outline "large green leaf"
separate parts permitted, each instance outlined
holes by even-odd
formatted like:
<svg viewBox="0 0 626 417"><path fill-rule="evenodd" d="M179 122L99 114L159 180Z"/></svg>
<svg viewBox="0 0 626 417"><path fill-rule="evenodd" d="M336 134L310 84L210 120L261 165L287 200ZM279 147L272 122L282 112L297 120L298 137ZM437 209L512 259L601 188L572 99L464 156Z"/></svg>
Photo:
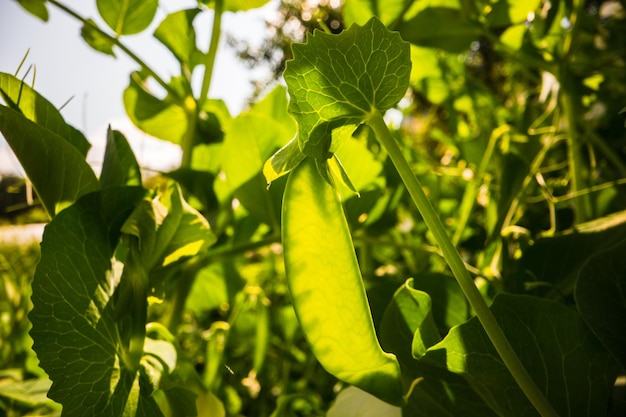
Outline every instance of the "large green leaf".
<svg viewBox="0 0 626 417"><path fill-rule="evenodd" d="M421 356L425 349L441 340L434 321L431 309L431 298L427 293L414 289L414 280L410 279L398 289L386 310L380 326L381 341L383 348L397 355L402 371L403 380L406 387L411 387L411 394L403 410L403 416L410 417L454 416L460 415L478 417L492 416L494 414L462 377L446 370L415 360L415 356Z"/></svg>
<svg viewBox="0 0 626 417"><path fill-rule="evenodd" d="M363 26L355 25L338 35L326 34L318 31L308 37L306 43L293 45L294 59L288 62L284 75L290 96L289 110L299 123L299 144L302 151L313 158L325 160L338 144L331 142L333 129L350 125L357 125L366 121L374 111L383 112L392 107L406 94L411 68L409 44L401 40L400 34L389 31L375 16Z"/></svg>
<svg viewBox="0 0 626 417"><path fill-rule="evenodd" d="M524 285L534 285L538 293L548 292L560 296L572 294L576 281L581 269L591 256L607 250L623 240L626 230L626 211L599 219L592 222L580 225L576 233L567 233L555 236L536 239L535 243L524 251L522 257L514 267L517 273L511 275L507 283L513 290L521 291Z"/></svg>
<svg viewBox="0 0 626 417"><path fill-rule="evenodd" d="M252 215L265 223L277 225L279 220L280 194L277 189L266 190L267 183L261 174L265 160L269 158L275 150L287 142L294 136L296 129L294 121L287 113L287 97L284 87L277 87L250 110L241 114L234 119L225 137L221 153L222 171L225 176L228 187Z"/></svg>
<svg viewBox="0 0 626 417"><path fill-rule="evenodd" d="M116 36L135 34L140 32L147 28L153 20L157 10L158 4L158 0L96 0L98 10L103 19L110 28L115 32Z"/></svg>
<svg viewBox="0 0 626 417"><path fill-rule="evenodd" d="M115 45L113 40L97 29L97 24L91 19L87 19L81 29L81 36L87 44L97 51L115 57L115 53L113 49Z"/></svg>
<svg viewBox="0 0 626 417"><path fill-rule="evenodd" d="M139 186L142 184L140 168L130 147L126 139L121 132L113 130L109 127L107 131L107 140L100 180L102 188L127 185L132 186Z"/></svg>
<svg viewBox="0 0 626 417"><path fill-rule="evenodd" d="M195 31L193 25L193 21L201 10L199 9L189 9L187 10L180 10L170 14L160 23L154 33L154 37L167 47L179 61L183 64L191 71L194 67L196 62L202 53L198 50L196 43Z"/></svg>
<svg viewBox="0 0 626 417"><path fill-rule="evenodd" d="M143 131L153 136L176 144L180 144L187 127L188 120L184 109L179 105L178 101L169 96L162 99L155 97L146 87L147 77L138 71L131 74L129 86L124 90L123 97L124 105L127 113L132 122Z"/></svg>
<svg viewBox="0 0 626 417"><path fill-rule="evenodd" d="M172 181L164 190L152 199L142 201L125 223L122 229L124 233L137 237L139 242L141 262L148 272L157 267L166 266L183 258L194 256L208 248L216 239L206 219L183 199L180 187Z"/></svg>
<svg viewBox="0 0 626 417"><path fill-rule="evenodd" d="M21 114L4 106L0 106L0 130L11 147L32 183L48 214L52 216L66 206L85 194L99 189L99 183L94 173L79 150L60 136L26 118Z"/></svg>
<svg viewBox="0 0 626 417"><path fill-rule="evenodd" d="M151 389L143 374L120 367L119 352L123 350L116 326L116 312L112 298L118 283L111 262L119 238L121 226L145 192L139 188L111 188L86 195L54 218L46 228L42 242L41 257L33 282L33 308L29 316L33 326L31 333L41 366L49 375L53 383L48 395L63 405L63 416L106 416L117 415L140 416L162 416L150 394Z"/></svg>
<svg viewBox="0 0 626 417"><path fill-rule="evenodd" d="M607 349L620 363L626 370L626 333L623 328L626 318L626 240L604 252L591 257L580 272L574 293L578 309L583 319Z"/></svg>
<svg viewBox="0 0 626 417"><path fill-rule="evenodd" d="M356 386L388 402L395 404L401 404L400 369L395 356L385 353L378 342L349 230L337 194L318 174L313 160L307 159L291 173L286 187L283 205L283 225L282 232L285 256L285 265L289 289L298 319L315 356L326 370L345 382Z"/></svg>
<svg viewBox="0 0 626 417"><path fill-rule="evenodd" d="M564 305L534 297L502 294L497 296L490 308L526 369L559 415L576 416L593 416L606 415L609 396L620 366L595 338L577 313ZM536 415L534 409L502 362L476 317L452 329L443 341L431 347L421 361L446 369L464 377L469 383L498 414L505 416L521 416Z"/></svg>
<svg viewBox="0 0 626 417"><path fill-rule="evenodd" d="M85 156L91 146L83 134L71 126L67 124L60 113L53 105L24 82L12 75L4 73L0 73L0 93L7 103L7 106L22 113L26 118L36 123L66 140L71 144L84 156Z"/></svg>

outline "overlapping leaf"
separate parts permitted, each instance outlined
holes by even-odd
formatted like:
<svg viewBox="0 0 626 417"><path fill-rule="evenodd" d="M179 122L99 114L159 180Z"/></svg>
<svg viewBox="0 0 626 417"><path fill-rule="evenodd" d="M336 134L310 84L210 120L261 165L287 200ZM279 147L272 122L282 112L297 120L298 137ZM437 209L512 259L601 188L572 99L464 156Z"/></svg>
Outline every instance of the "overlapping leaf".
<svg viewBox="0 0 626 417"><path fill-rule="evenodd" d="M140 32L147 28L155 16L158 5L158 0L97 0L96 3L100 14L109 27L115 32L116 36L135 34Z"/></svg>
<svg viewBox="0 0 626 417"><path fill-rule="evenodd" d="M338 143L331 143L333 129L348 125L357 125L366 121L373 111L384 112L396 104L406 93L411 67L409 45L403 41L398 33L391 32L376 18L372 18L364 26L354 25L337 36L316 32L308 38L306 43L293 45L294 60L288 62L284 75L291 98L289 110L299 123L299 147L306 155L319 159L327 159Z"/></svg>
<svg viewBox="0 0 626 417"><path fill-rule="evenodd" d="M112 269L111 258L115 249L122 224L145 192L140 188L112 188L87 195L59 214L46 228L42 244L41 257L33 282L33 309L29 316L33 326L31 333L41 366L54 382L48 396L64 405L64 416L103 416L116 415L159 416L160 412L149 395L140 392L146 389L146 381L137 374L119 366L120 343L115 326L116 319L112 298L117 284Z"/></svg>
<svg viewBox="0 0 626 417"><path fill-rule="evenodd" d="M18 112L0 105L0 129L28 176L49 215L53 216L59 211L85 194L99 189L99 183L94 173L79 150L62 137L43 127L29 120Z"/></svg>

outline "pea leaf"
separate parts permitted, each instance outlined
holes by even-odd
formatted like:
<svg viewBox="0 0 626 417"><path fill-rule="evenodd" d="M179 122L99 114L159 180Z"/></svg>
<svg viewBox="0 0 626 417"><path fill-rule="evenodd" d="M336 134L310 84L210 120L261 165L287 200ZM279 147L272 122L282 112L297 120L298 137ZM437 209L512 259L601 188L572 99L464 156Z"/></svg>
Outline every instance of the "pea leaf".
<svg viewBox="0 0 626 417"><path fill-rule="evenodd" d="M135 34L144 30L150 25L156 13L158 5L158 0L96 0L98 10L103 19L110 28L115 32L116 36Z"/></svg>
<svg viewBox="0 0 626 417"><path fill-rule="evenodd" d="M18 0L18 3L26 10L33 15L46 22L48 21L49 15L46 5L46 0Z"/></svg>
<svg viewBox="0 0 626 417"><path fill-rule="evenodd" d="M288 62L284 74L290 96L289 112L295 117L299 125L299 146L303 153L316 159L327 159L334 150L331 136L334 129L348 125L356 126L366 121L373 111L384 112L393 106L403 97L407 90L411 68L409 45L401 39L400 34L389 31L379 19L374 17L363 26L355 25L338 35L330 35L318 31L309 36L306 43L293 45L294 59Z"/></svg>
<svg viewBox="0 0 626 417"><path fill-rule="evenodd" d="M7 103L7 106L19 112L25 117L59 136L67 141L79 151L84 156L86 155L91 146L83 134L72 126L66 123L60 112L47 100L22 80L10 74L0 73L0 94Z"/></svg>
<svg viewBox="0 0 626 417"><path fill-rule="evenodd" d="M623 256L626 251L626 240L606 251L592 256L582 269L578 277L574 294L578 308L583 319L607 349L626 369L626 334L622 331L626 318L626 263Z"/></svg>
<svg viewBox="0 0 626 417"><path fill-rule="evenodd" d="M29 120L16 111L0 105L0 130L14 152L32 183L47 212L51 217L83 195L100 188L98 181L93 171L86 161L84 155L64 138L41 126Z"/></svg>
<svg viewBox="0 0 626 417"><path fill-rule="evenodd" d="M490 308L526 369L552 405L560 415L581 416L605 414L609 396L620 366L591 333L575 310L560 304L535 297L505 294L498 295ZM431 347L420 362L437 366L462 376L493 410L500 415L513 416L535 415L534 409L517 385L497 354L477 318L451 329L443 341Z"/></svg>
<svg viewBox="0 0 626 417"><path fill-rule="evenodd" d="M111 259L116 248L122 224L144 194L143 188L108 188L86 195L53 219L46 228L41 247L41 259L36 271L32 286L33 308L29 316L33 325L31 333L41 366L48 374L53 383L48 396L63 405L63 416L108 416L112 415L151 416L162 415L150 395L149 383L141 372L132 371L120 365L119 353L122 348L116 327L115 311L112 299L117 283L112 268Z"/></svg>
<svg viewBox="0 0 626 417"><path fill-rule="evenodd" d="M114 186L134 185L140 186L142 182L140 169L135 157L129 144L124 136L121 132L113 130L109 127L107 134L107 140L100 181L102 188Z"/></svg>
<svg viewBox="0 0 626 417"><path fill-rule="evenodd" d="M81 29L81 36L89 46L90 46L95 50L115 57L115 53L113 49L114 43L110 38L104 35L99 31L95 29L96 22L88 18Z"/></svg>
<svg viewBox="0 0 626 417"><path fill-rule="evenodd" d="M373 16L378 16L385 25L390 25L400 18L406 10L414 2L410 0L345 0L342 10L344 18L345 24L349 25L353 23L364 24L367 20Z"/></svg>
<svg viewBox="0 0 626 417"><path fill-rule="evenodd" d="M154 37L167 47L177 59L189 69L193 69L201 53L198 49L196 43L195 31L193 25L193 21L201 10L199 9L190 9L186 10L180 10L170 14L160 23L154 33Z"/></svg>

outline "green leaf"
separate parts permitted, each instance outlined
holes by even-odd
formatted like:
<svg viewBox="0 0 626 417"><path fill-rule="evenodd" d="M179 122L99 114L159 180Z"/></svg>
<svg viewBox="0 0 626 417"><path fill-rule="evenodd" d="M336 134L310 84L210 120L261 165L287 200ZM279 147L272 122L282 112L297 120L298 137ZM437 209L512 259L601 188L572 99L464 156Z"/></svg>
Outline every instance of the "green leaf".
<svg viewBox="0 0 626 417"><path fill-rule="evenodd" d="M288 286L298 319L315 356L326 370L344 382L354 385L392 404L400 404L402 400L399 366L395 356L383 352L378 342L349 230L337 194L317 173L314 162L309 159L300 164L291 174L287 183L283 205L283 226L282 230Z"/></svg>
<svg viewBox="0 0 626 417"><path fill-rule="evenodd" d="M273 151L289 141L294 136L296 127L292 120L287 113L287 98L283 87L279 87L270 93L249 111L242 113L234 119L225 137L221 155L223 172L226 176L226 181L232 192L261 172L265 161L271 156ZM263 189L265 184L261 183Z"/></svg>
<svg viewBox="0 0 626 417"><path fill-rule="evenodd" d="M7 103L7 106L17 111L21 112L23 116L65 139L71 144L84 156L86 155L91 146L83 134L71 126L67 124L60 113L50 102L40 95L23 81L10 74L0 73L0 93Z"/></svg>
<svg viewBox="0 0 626 417"><path fill-rule="evenodd" d="M176 144L180 144L188 123L185 111L172 97L168 96L161 100L153 95L145 86L147 80L145 76L139 72L131 73L129 86L124 90L123 97L124 105L127 113L132 122L143 131L153 136Z"/></svg>
<svg viewBox="0 0 626 417"><path fill-rule="evenodd" d="M172 182L164 190L151 200L142 201L125 223L122 229L123 232L139 239L141 261L148 272L156 267L166 266L183 258L194 256L208 248L216 239L206 219L183 199L179 186Z"/></svg>
<svg viewBox="0 0 626 417"><path fill-rule="evenodd" d="M624 255L626 251L626 240L606 251L592 256L581 270L576 285L574 294L578 309L583 319L609 352L621 363L622 367L626 369L626 334L623 330L623 326L626 321L626 259Z"/></svg>
<svg viewBox="0 0 626 417"><path fill-rule="evenodd" d="M576 311L557 303L534 297L502 294L497 296L490 308L524 366L558 414L572 416L605 415L610 393L620 366L593 336ZM420 361L437 366L463 376L476 391L499 415L514 416L535 415L535 411L506 368L490 342L477 318L473 319L452 329L443 341L431 347Z"/></svg>
<svg viewBox="0 0 626 417"><path fill-rule="evenodd" d="M306 157L300 150L297 135L271 156L265 163L263 169L263 173L268 185L277 179L291 171L301 163Z"/></svg>
<svg viewBox="0 0 626 417"><path fill-rule="evenodd" d="M66 140L54 133L27 119L19 113L4 106L0 106L0 130L20 162L42 202L44 207L50 216L54 216L59 211L85 194L99 189L99 183L94 173L85 160L84 155Z"/></svg>
<svg viewBox="0 0 626 417"><path fill-rule="evenodd" d="M120 235L120 228L144 193L141 188L112 188L86 195L53 219L46 227L41 248L41 258L34 277L32 298L34 307L28 316L33 324L31 333L41 366L49 375L53 383L48 396L63 405L63 416L108 416L112 415L155 416L161 415L150 395L150 390L141 374L121 367L118 355L122 347L116 328L115 310L112 298L117 282L110 263Z"/></svg>
<svg viewBox="0 0 626 417"><path fill-rule="evenodd" d="M103 34L103 33L96 29L96 23L91 19L87 19L82 28L81 29L81 36L86 42L90 46L95 50L115 57L115 54L113 48L115 45L113 41L108 37Z"/></svg>
<svg viewBox="0 0 626 417"><path fill-rule="evenodd" d="M490 27L500 27L524 23L531 12L535 12L541 3L541 0L498 0L492 7L492 9L487 18L488 23Z"/></svg>
<svg viewBox="0 0 626 417"><path fill-rule="evenodd" d="M46 0L18 0L18 3L27 11L47 23L49 16L48 11L46 5Z"/></svg>
<svg viewBox="0 0 626 417"><path fill-rule="evenodd" d="M477 40L481 33L481 29L478 24L468 19L460 9L448 7L427 7L417 12L416 15L398 25L397 30L401 33L403 38L412 43L419 46L434 47L455 53L462 52L468 48L473 41Z"/></svg>
<svg viewBox="0 0 626 417"><path fill-rule="evenodd" d="M381 340L383 340L383 346L396 354L401 364L410 368L413 358L423 356L428 348L441 340L431 312L431 298L427 293L417 290L413 287L413 279L409 279L396 291L391 302L386 310L381 323Z"/></svg>
<svg viewBox="0 0 626 417"><path fill-rule="evenodd" d="M347 125L357 125L365 122L374 111L384 112L395 105L406 94L411 68L409 44L403 41L398 33L391 32L376 18L372 18L364 26L354 25L337 36L317 31L308 37L306 44L293 44L294 59L288 62L284 75L290 96L289 112L295 117L299 125L299 146L303 153L314 158L327 159L334 149L331 140L332 131L336 128Z"/></svg>
<svg viewBox="0 0 626 417"><path fill-rule="evenodd" d="M470 306L455 278L446 274L431 272L416 274L413 282L413 286L416 290L420 290L429 294L432 299L432 310L433 316L440 334L446 334L449 329L466 321L470 318Z"/></svg>
<svg viewBox="0 0 626 417"><path fill-rule="evenodd" d="M101 188L126 185L131 186L135 185L139 186L142 184L140 168L130 147L126 139L120 131L113 130L109 127L107 131L107 141L100 180Z"/></svg>
<svg viewBox="0 0 626 417"><path fill-rule="evenodd" d="M401 18L405 11L414 2L411 0L345 0L342 10L344 19L344 23L348 26L354 23L361 24L365 24L371 17L376 16L387 26L391 25Z"/></svg>
<svg viewBox="0 0 626 417"><path fill-rule="evenodd" d="M201 53L198 49L196 43L195 31L193 25L193 21L201 10L199 9L189 9L187 10L180 10L166 16L154 32L154 37L157 39L171 51L178 61L185 65L189 70L193 69Z"/></svg>
<svg viewBox="0 0 626 417"><path fill-rule="evenodd" d="M423 355L424 349L431 346L440 340L431 309L431 296L414 288L413 280L409 279L395 294L384 315L380 327L383 347L397 355L402 371L403 383L411 393L402 415L409 417L453 416L459 415L477 417L493 416L493 413L462 377L446 370L415 360L415 356ZM438 302L435 297L432 302Z"/></svg>
<svg viewBox="0 0 626 417"><path fill-rule="evenodd" d="M101 16L106 23L115 33L116 37L139 33L147 28L153 20L157 10L158 4L158 0L96 0L98 10Z"/></svg>

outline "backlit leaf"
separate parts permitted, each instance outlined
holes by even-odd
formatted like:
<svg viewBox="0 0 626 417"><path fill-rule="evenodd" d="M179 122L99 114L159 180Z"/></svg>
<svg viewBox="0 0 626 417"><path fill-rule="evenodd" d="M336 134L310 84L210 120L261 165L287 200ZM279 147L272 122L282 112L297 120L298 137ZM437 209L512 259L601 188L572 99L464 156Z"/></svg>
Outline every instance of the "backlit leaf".
<svg viewBox="0 0 626 417"><path fill-rule="evenodd" d="M186 65L188 69L193 69L196 59L201 54L197 47L196 42L195 31L193 25L193 21L200 11L200 9L190 9L186 10L180 10L170 14L160 23L154 33L154 37L167 47L182 64Z"/></svg>
<svg viewBox="0 0 626 417"><path fill-rule="evenodd" d="M10 74L0 73L0 93L4 100L7 101L7 106L12 108L11 104L16 105L20 112L28 119L36 123L66 140L76 148L82 155L86 155L91 146L83 134L72 126L66 123L60 112L55 108L53 104L43 97L23 81Z"/></svg>
<svg viewBox="0 0 626 417"><path fill-rule="evenodd" d="M115 310L112 298L117 285L111 262L118 240L122 224L145 192L140 188L112 188L85 196L55 217L45 230L41 250L41 257L33 282L33 308L29 316L33 326L31 333L41 366L49 375L53 383L48 395L63 406L63 416L109 416L113 415L156 416L162 415L149 395L150 391L142 374L120 366L119 353L122 348L116 328Z"/></svg>
<svg viewBox="0 0 626 417"><path fill-rule="evenodd" d="M4 106L0 106L0 129L25 171L49 215L53 216L59 211L85 194L100 188L97 178L81 152L62 137L29 120L19 113Z"/></svg>
<svg viewBox="0 0 626 417"><path fill-rule="evenodd" d="M372 18L363 26L355 25L338 35L326 34L318 31L308 37L306 44L293 44L294 59L288 62L284 75L290 95L289 111L299 123L299 146L306 155L320 159L327 159L332 150L331 137L333 129L347 125L357 125L366 121L373 111L384 112L395 105L406 93L411 68L409 46L397 33L390 32L377 18Z"/></svg>
<svg viewBox="0 0 626 417"><path fill-rule="evenodd" d="M116 36L135 34L145 30L151 23L156 13L158 5L158 0L96 0L98 10L103 19L111 29L115 32Z"/></svg>
<svg viewBox="0 0 626 417"><path fill-rule="evenodd" d="M89 19L85 23L81 29L81 35L85 42L95 50L112 56L116 56L113 49L115 43L108 37L104 35L93 27L97 24L93 20Z"/></svg>
<svg viewBox="0 0 626 417"><path fill-rule="evenodd" d="M490 308L524 366L550 403L560 415L579 416L606 415L609 396L620 366L591 333L575 310L560 304L536 297L499 294ZM421 361L441 367L464 377L474 389L499 415L514 416L536 415L534 409L502 362L477 319L473 319L452 329L443 341L431 347Z"/></svg>
<svg viewBox="0 0 626 417"><path fill-rule="evenodd" d="M18 3L26 10L33 15L46 22L48 21L49 15L46 5L46 0L18 0Z"/></svg>

